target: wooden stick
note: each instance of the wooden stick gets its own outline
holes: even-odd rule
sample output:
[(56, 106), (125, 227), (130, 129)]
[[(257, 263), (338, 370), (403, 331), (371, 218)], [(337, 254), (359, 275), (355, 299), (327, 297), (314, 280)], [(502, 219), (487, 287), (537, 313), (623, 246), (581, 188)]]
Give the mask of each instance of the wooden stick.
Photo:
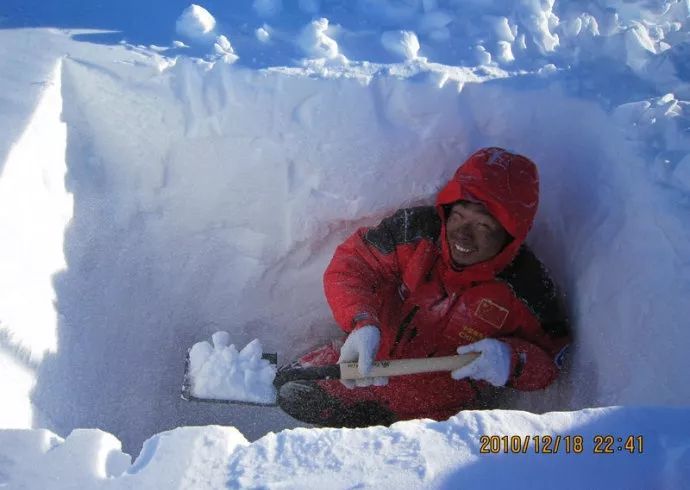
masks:
[[(414, 374), (429, 372), (452, 371), (460, 368), (475, 360), (481, 353), (472, 353), (452, 356), (409, 359), (403, 359), (379, 361), (375, 361), (370, 372), (366, 377), (385, 377)], [(360, 379), (365, 377), (360, 374), (357, 362), (340, 363), (340, 379)]]

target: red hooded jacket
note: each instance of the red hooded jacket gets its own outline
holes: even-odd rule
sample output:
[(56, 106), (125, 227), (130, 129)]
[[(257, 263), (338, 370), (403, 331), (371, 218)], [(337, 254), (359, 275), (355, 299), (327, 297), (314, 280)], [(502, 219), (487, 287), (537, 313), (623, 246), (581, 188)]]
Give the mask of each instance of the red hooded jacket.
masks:
[[(512, 347), (511, 373), (507, 386), (522, 390), (543, 389), (557, 377), (560, 354), (569, 342), (567, 322), (553, 284), (540, 262), (523, 243), (532, 225), (537, 210), (539, 182), (536, 167), (529, 159), (498, 148), (485, 148), (473, 154), (438, 194), (435, 207), (401, 209), (374, 228), (361, 228), (338, 247), (324, 275), (325, 293), (336, 320), (347, 333), (366, 325), (376, 325), (382, 333), (377, 359), (442, 356), (455, 354), (457, 347), (489, 337), (500, 339)], [(448, 373), (431, 373), (391, 378), (387, 386), (348, 390), (338, 383), (326, 382), (321, 385), (332, 395), (346, 401), (374, 400), (386, 406), (400, 419), (427, 417), (441, 419), (473, 406), (480, 384), (469, 380), (453, 380)], [(481, 201), (514, 239), (497, 255), (487, 261), (458, 269), (452, 265), (445, 232), (446, 209), (459, 200)], [(338, 352), (322, 351), (311, 363), (334, 362)]]

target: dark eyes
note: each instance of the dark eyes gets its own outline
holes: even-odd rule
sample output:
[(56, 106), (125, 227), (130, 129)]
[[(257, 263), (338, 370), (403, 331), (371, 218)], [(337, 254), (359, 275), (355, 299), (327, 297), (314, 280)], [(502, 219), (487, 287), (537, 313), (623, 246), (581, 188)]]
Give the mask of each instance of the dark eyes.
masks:
[[(483, 229), (488, 230), (493, 230), (493, 226), (488, 223), (480, 221), (476, 221), (478, 222), (474, 222), (475, 224)], [(457, 219), (462, 220), (466, 220), (469, 218), (467, 218), (462, 214), (456, 211), (451, 214), (451, 217), (455, 217)]]

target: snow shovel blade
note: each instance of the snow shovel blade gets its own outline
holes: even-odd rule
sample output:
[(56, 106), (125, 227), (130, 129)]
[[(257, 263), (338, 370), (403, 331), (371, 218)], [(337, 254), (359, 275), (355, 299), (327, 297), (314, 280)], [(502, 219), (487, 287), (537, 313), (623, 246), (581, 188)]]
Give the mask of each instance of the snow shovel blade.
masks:
[[(204, 398), (193, 396), (192, 392), (190, 370), (190, 356), (188, 350), (185, 361), (185, 368), (181, 394), (181, 398), (186, 401), (223, 404), (236, 404), (258, 406), (277, 406), (276, 400), (270, 403), (265, 403), (240, 400), (226, 399)], [(277, 353), (262, 353), (262, 359), (268, 360), (273, 365), (277, 365)]]
[[(375, 361), (370, 372), (367, 376), (376, 377), (400, 376), (413, 374), (456, 370), (474, 361), (481, 354), (474, 352), (467, 354), (433, 358), (405, 359)], [(324, 380), (341, 379), (359, 379), (363, 377), (359, 371), (357, 362), (347, 362), (339, 364), (320, 366), (300, 366), (297, 362), (278, 368), (273, 384), (276, 389), (276, 393), (287, 383), (294, 381)], [(191, 381), (189, 373), (189, 352), (186, 359), (185, 373), (182, 391), (182, 398), (188, 401), (265, 406), (278, 406), (277, 401), (270, 403), (262, 403), (239, 400), (201, 398), (191, 395)], [(269, 360), (271, 364), (277, 365), (277, 353), (263, 353), (261, 358)]]

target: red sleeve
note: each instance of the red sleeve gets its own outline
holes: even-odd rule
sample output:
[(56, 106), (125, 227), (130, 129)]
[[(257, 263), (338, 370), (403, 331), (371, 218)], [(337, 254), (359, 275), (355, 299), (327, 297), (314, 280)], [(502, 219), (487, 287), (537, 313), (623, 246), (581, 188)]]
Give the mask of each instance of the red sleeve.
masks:
[(545, 267), (527, 247), (523, 246), (513, 263), (507, 270), (501, 273), (503, 279), (509, 283), (516, 297), (514, 309), (517, 314), (516, 323), (517, 327), (511, 334), (500, 339), (512, 346), (511, 375), (507, 385), (525, 391), (544, 389), (556, 379), (562, 367), (567, 348), (571, 341), (571, 336), (568, 318), (563, 299)]
[(499, 339), (510, 345), (512, 349), (511, 368), (511, 374), (507, 386), (526, 391), (538, 390), (548, 387), (557, 377), (560, 370), (556, 360), (568, 346), (567, 340), (555, 356), (549, 354), (542, 348), (524, 339), (517, 337), (508, 337)]
[(571, 340), (566, 317), (561, 317), (562, 324), (557, 324), (552, 321), (547, 322), (541, 321), (524, 306), (522, 313), (521, 325), (512, 335), (500, 338), (512, 347), (511, 374), (507, 385), (520, 390), (527, 391), (543, 389), (552, 383), (557, 377), (561, 369), (564, 353)]
[[(385, 293), (386, 285), (395, 284), (395, 278), (399, 276), (399, 266), (395, 250), (380, 250), (365, 239), (365, 235), (369, 230), (365, 228), (360, 228), (337, 248), (331, 261), (324, 274), (324, 286), (326, 298), (338, 323), (344, 331), (349, 332), (366, 325), (381, 326), (379, 315)], [(387, 233), (382, 225), (376, 228), (377, 233)]]

